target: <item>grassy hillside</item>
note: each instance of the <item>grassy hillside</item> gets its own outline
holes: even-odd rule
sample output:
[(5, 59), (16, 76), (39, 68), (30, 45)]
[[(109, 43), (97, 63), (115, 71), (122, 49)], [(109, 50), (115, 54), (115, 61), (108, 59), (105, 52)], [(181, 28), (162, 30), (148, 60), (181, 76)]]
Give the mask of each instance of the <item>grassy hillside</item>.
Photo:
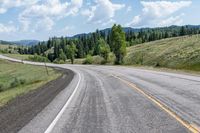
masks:
[(50, 77), (48, 76), (44, 67), (42, 66), (36, 66), (28, 65), (17, 63), (12, 62), (3, 60), (0, 60), (0, 106), (4, 105), (6, 103), (12, 99), (19, 95), (24, 94), (30, 91), (31, 90), (36, 89), (41, 86), (54, 79), (61, 75), (61, 74), (51, 68), (48, 68)]
[(148, 43), (146, 43), (134, 46), (127, 48), (128, 52), (127, 55), (124, 60), (125, 64), (132, 65), (142, 65), (160, 67), (164, 67), (176, 69), (182, 69), (200, 71), (200, 35), (195, 35), (193, 36), (187, 36), (174, 38), (166, 39), (161, 40)]
[(18, 47), (15, 45), (1, 44), (0, 45), (0, 53), (16, 53), (18, 52), (14, 49)]
[(5, 56), (17, 59), (22, 60), (29, 60), (29, 57), (33, 57), (33, 55), (28, 55), (14, 54), (2, 54)]

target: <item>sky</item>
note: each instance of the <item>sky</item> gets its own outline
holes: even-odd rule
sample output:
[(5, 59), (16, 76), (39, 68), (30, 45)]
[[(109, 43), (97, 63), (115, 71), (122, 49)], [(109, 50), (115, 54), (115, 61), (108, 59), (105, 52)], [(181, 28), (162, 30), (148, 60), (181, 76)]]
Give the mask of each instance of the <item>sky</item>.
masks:
[(58, 36), (72, 36), (76, 34), (83, 33), (93, 32), (97, 29), (102, 29), (110, 27), (115, 23), (120, 24), (125, 27), (131, 27), (135, 28), (146, 27), (158, 27), (174, 25), (184, 25), (188, 24), (195, 25), (200, 25), (200, 16), (199, 12), (200, 6), (200, 0), (0, 0), (0, 40), (5, 40), (9, 41), (29, 39), (46, 40), (50, 37)]

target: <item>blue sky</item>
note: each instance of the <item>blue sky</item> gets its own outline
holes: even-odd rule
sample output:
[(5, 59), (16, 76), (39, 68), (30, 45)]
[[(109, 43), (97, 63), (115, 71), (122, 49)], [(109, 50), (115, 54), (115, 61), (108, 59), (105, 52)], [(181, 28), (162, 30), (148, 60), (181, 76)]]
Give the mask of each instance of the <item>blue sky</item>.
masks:
[(179, 25), (192, 24), (196, 25), (200, 24), (200, 13), (199, 15), (200, 1), (198, 0), (0, 0), (0, 40), (16, 40), (29, 39), (46, 40), (50, 37), (57, 36), (71, 36), (79, 33), (90, 32), (94, 31), (97, 29), (103, 29), (111, 26), (115, 23), (121, 24), (123, 26), (128, 26), (137, 28), (140, 27), (153, 27), (175, 25)]

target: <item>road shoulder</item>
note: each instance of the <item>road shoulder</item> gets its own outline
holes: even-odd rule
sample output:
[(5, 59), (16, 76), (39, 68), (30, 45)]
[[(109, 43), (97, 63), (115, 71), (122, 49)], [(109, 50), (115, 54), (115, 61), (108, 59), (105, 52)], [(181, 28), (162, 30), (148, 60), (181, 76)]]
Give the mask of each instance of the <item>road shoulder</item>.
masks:
[(61, 69), (55, 68), (58, 70), (63, 72), (62, 76), (55, 80), (50, 82), (43, 86), (24, 95), (19, 96), (13, 100), (9, 102), (6, 106), (0, 108), (0, 129), (1, 133), (13, 132), (17, 132), (18, 131), (23, 127), (31, 120), (49, 104), (56, 96), (61, 91), (71, 82), (74, 76), (74, 74), (71, 70)]

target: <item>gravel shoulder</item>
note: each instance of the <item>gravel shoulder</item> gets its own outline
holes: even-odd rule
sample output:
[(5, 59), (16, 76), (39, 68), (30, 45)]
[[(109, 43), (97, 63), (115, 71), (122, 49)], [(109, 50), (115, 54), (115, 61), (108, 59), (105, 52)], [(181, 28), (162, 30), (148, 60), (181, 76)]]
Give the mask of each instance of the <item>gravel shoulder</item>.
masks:
[(0, 129), (1, 133), (14, 133), (18, 131), (23, 127), (31, 120), (51, 102), (59, 92), (65, 88), (72, 80), (74, 76), (74, 74), (71, 70), (56, 68), (55, 69), (62, 72), (62, 76), (50, 82), (43, 86), (24, 95), (19, 96), (11, 101), (6, 105), (0, 108)]

